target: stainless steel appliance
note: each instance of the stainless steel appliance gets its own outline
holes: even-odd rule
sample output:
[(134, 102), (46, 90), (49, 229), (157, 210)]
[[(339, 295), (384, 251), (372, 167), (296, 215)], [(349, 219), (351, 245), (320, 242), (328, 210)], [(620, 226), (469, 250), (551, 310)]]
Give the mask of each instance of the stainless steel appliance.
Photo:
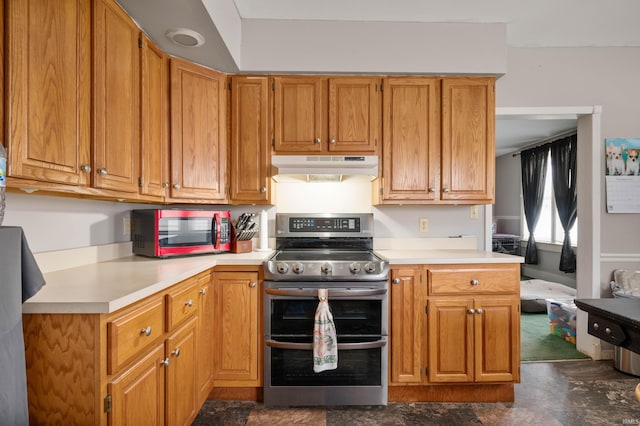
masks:
[[(265, 335), (264, 358), (264, 404), (269, 406), (334, 405), (383, 405), (387, 404), (388, 346), (388, 262), (373, 252), (373, 216), (369, 214), (276, 214), (276, 252), (264, 264), (264, 325)], [(338, 369), (314, 373), (312, 349), (315, 310), (318, 304), (318, 289), (328, 289), (328, 300), (336, 326), (338, 346)]]

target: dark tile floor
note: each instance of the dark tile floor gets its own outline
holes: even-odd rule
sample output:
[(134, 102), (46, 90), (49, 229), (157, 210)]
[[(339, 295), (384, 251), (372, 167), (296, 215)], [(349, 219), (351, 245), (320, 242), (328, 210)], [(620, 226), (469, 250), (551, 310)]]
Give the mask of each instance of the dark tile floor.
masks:
[(192, 425), (337, 425), (520, 425), (629, 425), (640, 424), (640, 402), (636, 400), (634, 392), (640, 378), (622, 373), (614, 369), (612, 361), (581, 360), (556, 362), (523, 363), (521, 367), (521, 383), (515, 386), (515, 403), (392, 403), (383, 407), (274, 408), (266, 408), (262, 403), (233, 401), (207, 401)]

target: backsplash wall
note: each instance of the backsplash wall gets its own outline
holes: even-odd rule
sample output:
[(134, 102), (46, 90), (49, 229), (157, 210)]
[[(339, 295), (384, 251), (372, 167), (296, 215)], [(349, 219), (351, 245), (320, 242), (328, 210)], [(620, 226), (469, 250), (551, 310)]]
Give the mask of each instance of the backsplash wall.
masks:
[[(367, 177), (348, 177), (343, 182), (325, 183), (309, 183), (298, 181), (276, 183), (276, 206), (215, 206), (217, 208), (230, 210), (234, 219), (244, 212), (260, 212), (263, 208), (269, 212), (269, 237), (274, 238), (274, 224), (276, 212), (304, 212), (374, 213), (376, 238), (430, 238), (462, 235), (475, 236), (481, 242), (485, 237), (484, 222), (485, 208), (480, 205), (478, 219), (469, 219), (469, 206), (371, 206), (371, 183)], [(129, 241), (129, 236), (125, 232), (124, 223), (131, 209), (161, 207), (153, 204), (136, 204), (49, 196), (34, 194), (7, 193), (7, 204), (3, 226), (21, 226), (24, 230), (31, 249), (35, 253), (109, 244)], [(428, 232), (418, 233), (418, 220), (423, 217), (429, 220)]]

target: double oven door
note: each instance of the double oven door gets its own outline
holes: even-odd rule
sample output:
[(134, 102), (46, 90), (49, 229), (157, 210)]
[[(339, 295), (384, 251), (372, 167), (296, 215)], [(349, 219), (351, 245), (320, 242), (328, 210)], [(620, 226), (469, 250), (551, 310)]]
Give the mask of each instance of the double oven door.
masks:
[[(333, 405), (383, 405), (387, 403), (388, 339), (388, 311), (387, 282), (361, 283), (311, 283), (307, 282), (293, 283), (272, 282), (266, 281), (265, 285), (264, 304), (265, 345), (264, 350), (264, 403), (268, 406)], [(328, 288), (328, 301), (336, 328), (338, 347), (338, 369), (314, 373), (313, 368), (313, 333), (315, 312), (318, 305), (318, 288)]]

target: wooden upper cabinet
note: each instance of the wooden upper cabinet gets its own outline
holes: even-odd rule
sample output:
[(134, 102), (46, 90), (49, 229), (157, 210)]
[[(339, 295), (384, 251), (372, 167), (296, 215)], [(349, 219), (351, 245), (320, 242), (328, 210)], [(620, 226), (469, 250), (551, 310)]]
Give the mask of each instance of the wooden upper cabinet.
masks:
[(140, 31), (131, 18), (112, 0), (96, 0), (94, 8), (94, 40), (93, 55), (94, 65), (93, 98), (94, 187), (132, 193), (138, 193), (140, 131), (140, 97), (139, 80), (140, 52), (139, 43)]
[(411, 201), (416, 202), (438, 200), (440, 181), (439, 133), (440, 129), (440, 82), (438, 78), (422, 77), (399, 78), (384, 79), (383, 114), (383, 157), (382, 164), (383, 183), (381, 197), (383, 201)]
[(450, 201), (463, 200), (474, 200), (480, 203), (492, 203), (494, 199), (495, 187), (495, 78), (460, 77), (442, 79), (442, 199)]
[(6, 11), (6, 57), (4, 62), (6, 69), (6, 89), (7, 139), (9, 176), (71, 185), (86, 186), (90, 184), (90, 124), (91, 80), (91, 0), (63, 1), (19, 0), (5, 0)]
[(211, 201), (226, 202), (226, 168), (227, 160), (225, 83), (226, 79), (224, 74), (182, 59), (172, 58), (170, 62), (171, 96), (171, 177), (170, 198), (175, 200), (201, 202)]
[(306, 153), (329, 154), (377, 154), (380, 129), (380, 79), (373, 77), (341, 77), (333, 78), (313, 76), (274, 77), (274, 152), (281, 154), (302, 154)]
[(141, 66), (141, 142), (140, 148), (141, 166), (140, 194), (164, 198), (169, 182), (169, 65), (167, 56), (143, 34), (142, 39)]
[(231, 80), (231, 111), (230, 182), (232, 202), (242, 204), (246, 203), (267, 204), (271, 203), (271, 182), (269, 170), (270, 163), (269, 112), (269, 77), (235, 76)]
[(328, 135), (329, 139), (328, 150), (334, 152), (377, 153), (380, 123), (381, 79), (377, 78), (354, 77), (352, 78), (330, 78), (328, 84), (329, 91), (328, 102)]
[(294, 77), (274, 77), (274, 151), (279, 152), (301, 153), (310, 152), (320, 153), (323, 149), (323, 142), (326, 138), (326, 132), (323, 128), (323, 109), (326, 102), (326, 97), (324, 88), (327, 80), (319, 77)]

